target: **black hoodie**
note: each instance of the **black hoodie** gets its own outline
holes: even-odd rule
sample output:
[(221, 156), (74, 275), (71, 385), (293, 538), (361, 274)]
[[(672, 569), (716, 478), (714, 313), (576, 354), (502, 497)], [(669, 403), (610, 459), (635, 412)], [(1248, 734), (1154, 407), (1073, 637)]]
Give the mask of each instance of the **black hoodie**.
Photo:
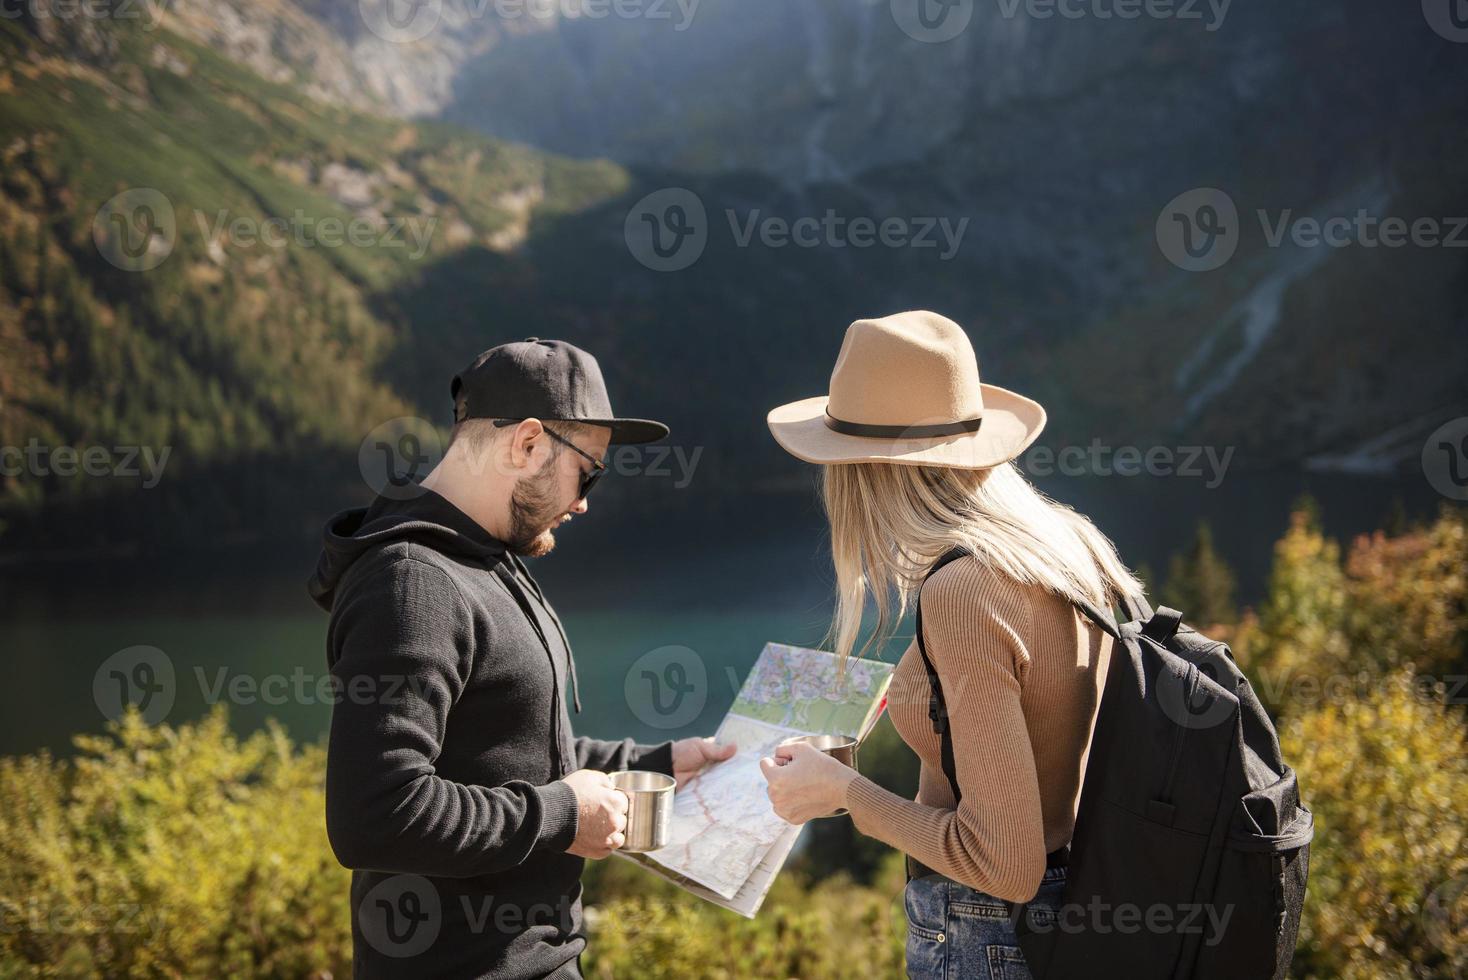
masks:
[(613, 771), (633, 767), (671, 774), (671, 741), (654, 746), (573, 737), (563, 693), (575, 670), (560, 622), (522, 562), (484, 529), (437, 493), (425, 490), (407, 501), (379, 497), (370, 508), (345, 511), (327, 523), (321, 560), (309, 586), (313, 599), (331, 614), (326, 651), (336, 690), (327, 758), (326, 825), (336, 858), (351, 869), (355, 977), (486, 978), (579, 977), (578, 957), (586, 944), (580, 903), (582, 859), (566, 853), (577, 832), (578, 814), (574, 791), (560, 778), (579, 768)]

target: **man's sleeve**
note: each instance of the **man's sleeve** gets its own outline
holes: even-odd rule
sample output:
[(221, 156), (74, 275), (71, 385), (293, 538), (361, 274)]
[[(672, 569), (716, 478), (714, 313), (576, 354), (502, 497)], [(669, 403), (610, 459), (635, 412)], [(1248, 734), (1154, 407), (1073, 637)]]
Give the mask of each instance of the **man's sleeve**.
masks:
[(609, 772), (633, 769), (653, 771), (672, 776), (672, 741), (653, 744), (635, 743), (630, 737), (619, 741), (608, 741), (579, 736), (574, 742), (578, 768)]
[(347, 867), (463, 878), (518, 866), (535, 850), (565, 851), (575, 839), (578, 817), (575, 792), (562, 780), (539, 787), (518, 779), (493, 788), (454, 782), (435, 775), (449, 711), (463, 690), (472, 665), (473, 637), (469, 609), (444, 571), (421, 561), (401, 557), (385, 564), (337, 599), (332, 675), (338, 686), (329, 735), (326, 784), (326, 825), (337, 860)]

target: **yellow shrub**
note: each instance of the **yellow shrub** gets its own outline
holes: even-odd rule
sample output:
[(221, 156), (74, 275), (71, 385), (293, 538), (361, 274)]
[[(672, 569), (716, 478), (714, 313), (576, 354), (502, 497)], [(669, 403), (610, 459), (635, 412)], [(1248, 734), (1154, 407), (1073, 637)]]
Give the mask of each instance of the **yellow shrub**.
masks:
[(592, 926), (586, 969), (590, 980), (742, 980), (749, 977), (772, 978), (902, 977), (905, 922), (901, 899), (904, 881), (900, 856), (891, 852), (872, 886), (855, 885), (846, 875), (835, 875), (807, 888), (799, 875), (787, 871), (777, 880), (763, 908), (753, 921), (682, 894), (655, 888), (652, 894), (623, 895), (589, 907), (588, 919)]
[(1275, 712), (1292, 713), (1312, 707), (1343, 690), (1365, 691), (1387, 672), (1406, 667), (1425, 677), (1444, 681), (1468, 671), (1468, 522), (1461, 513), (1446, 509), (1431, 526), (1392, 538), (1379, 533), (1357, 537), (1343, 563), (1339, 547), (1325, 536), (1307, 511), (1294, 513), (1289, 530), (1276, 546), (1267, 599), (1257, 618), (1248, 615), (1229, 639), (1263, 701)]
[(1463, 930), (1468, 912), (1468, 754), (1464, 713), (1423, 696), (1408, 670), (1390, 676), (1365, 696), (1322, 705), (1291, 720), (1281, 732), (1284, 755), (1296, 765), (1306, 800), (1315, 812), (1317, 832), (1311, 855), (1311, 875), (1294, 972), (1296, 976), (1380, 978), (1459, 975), (1468, 964), (1468, 935)]
[(241, 741), (229, 731), (222, 711), (195, 725), (149, 728), (131, 715), (113, 728), (110, 738), (79, 737), (74, 761), (58, 762), (43, 755), (0, 762), (0, 976), (342, 976), (350, 973), (349, 874), (334, 861), (324, 836), (323, 753), (314, 746), (296, 752), (276, 725)]
[[(42, 755), (0, 760), (0, 977), (338, 977), (350, 975), (349, 874), (334, 861), (324, 833), (324, 755), (319, 745), (294, 748), (275, 724), (241, 741), (231, 733), (221, 710), (195, 725), (147, 727), (130, 714), (105, 737), (78, 737), (78, 757), (64, 762)], [(837, 876), (809, 886), (801, 873), (782, 874), (757, 919), (750, 921), (691, 897), (646, 871), (617, 860), (594, 863), (587, 877), (592, 977), (899, 977), (902, 972), (902, 873), (898, 855), (890, 854), (870, 887)]]
[(1304, 676), (1320, 683), (1324, 677), (1353, 669), (1350, 643), (1344, 628), (1349, 603), (1338, 545), (1325, 537), (1308, 510), (1293, 513), (1290, 528), (1276, 546), (1268, 593), (1256, 625), (1247, 620), (1235, 642), (1240, 659), (1250, 671), (1257, 694), (1275, 712), (1284, 707), (1290, 689)]
[[(0, 980), (25, 977), (324, 977), (350, 974), (349, 874), (334, 861), (324, 833), (323, 748), (294, 748), (277, 726), (238, 740), (218, 711), (196, 725), (149, 728), (130, 715), (105, 738), (79, 738), (77, 758), (58, 762), (45, 754), (0, 761)], [(1278, 546), (1268, 601), (1228, 633), (1262, 697), (1285, 717), (1281, 743), (1318, 821), (1295, 976), (1398, 979), (1462, 976), (1468, 964), (1468, 750), (1463, 709), (1424, 694), (1421, 679), (1463, 672), (1468, 631), (1468, 523), (1447, 511), (1431, 528), (1396, 538), (1360, 538), (1346, 561), (1308, 516), (1298, 514)], [(901, 977), (904, 933), (901, 856), (872, 842), (847, 840), (830, 825), (810, 837), (811, 849), (778, 878), (758, 918), (749, 921), (693, 897), (628, 862), (609, 860), (588, 866), (585, 901), (591, 942), (584, 964), (592, 979)], [(895, 787), (916, 763), (884, 728), (863, 767)]]
[(1446, 510), (1430, 528), (1393, 538), (1379, 533), (1358, 538), (1346, 563), (1354, 644), (1385, 666), (1413, 665), (1418, 671), (1441, 679), (1465, 668), (1464, 648), (1468, 633), (1468, 523), (1460, 513)]

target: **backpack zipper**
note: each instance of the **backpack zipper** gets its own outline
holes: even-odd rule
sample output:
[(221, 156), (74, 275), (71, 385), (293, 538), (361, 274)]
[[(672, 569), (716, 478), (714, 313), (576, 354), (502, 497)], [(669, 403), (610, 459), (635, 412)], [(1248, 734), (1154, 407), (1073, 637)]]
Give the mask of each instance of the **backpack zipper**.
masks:
[[(1167, 774), (1159, 800), (1168, 804), (1172, 803), (1172, 792), (1185, 741), (1189, 726), (1175, 720), (1176, 730), (1173, 736)], [(1188, 663), (1184, 683), (1184, 704), (1189, 706), (1196, 691), (1198, 671), (1196, 665)]]

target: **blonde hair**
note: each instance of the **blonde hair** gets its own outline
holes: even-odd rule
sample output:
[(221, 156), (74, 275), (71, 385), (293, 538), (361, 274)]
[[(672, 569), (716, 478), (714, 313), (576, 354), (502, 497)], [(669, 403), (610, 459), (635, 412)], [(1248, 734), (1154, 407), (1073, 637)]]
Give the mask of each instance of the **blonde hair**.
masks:
[(836, 578), (836, 609), (828, 640), (843, 659), (851, 653), (861, 632), (867, 593), (872, 595), (877, 612), (876, 626), (858, 653), (884, 644), (915, 599), (930, 565), (955, 546), (966, 548), (984, 564), (1022, 584), (1039, 586), (1058, 596), (1106, 609), (1126, 596), (1143, 593), (1141, 582), (1120, 560), (1112, 543), (1083, 515), (1048, 498), (1009, 463), (989, 469), (974, 470), (881, 463), (860, 463), (823, 466), (823, 497), (829, 521)]

